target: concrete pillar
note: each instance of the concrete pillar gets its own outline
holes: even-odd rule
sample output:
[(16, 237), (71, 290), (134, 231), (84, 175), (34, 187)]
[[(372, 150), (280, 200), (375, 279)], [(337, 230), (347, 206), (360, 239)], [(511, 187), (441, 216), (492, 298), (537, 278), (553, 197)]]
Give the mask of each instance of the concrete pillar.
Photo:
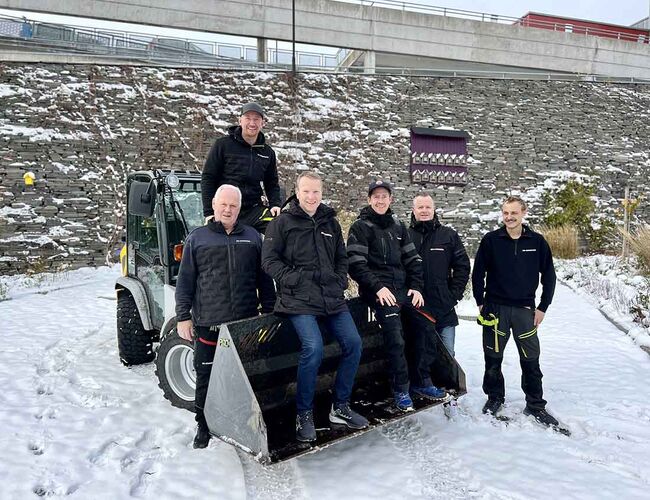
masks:
[(371, 74), (375, 74), (376, 58), (376, 53), (373, 51), (366, 51), (364, 58), (364, 73)]
[(267, 63), (267, 39), (263, 38), (257, 38), (257, 61), (260, 63)]

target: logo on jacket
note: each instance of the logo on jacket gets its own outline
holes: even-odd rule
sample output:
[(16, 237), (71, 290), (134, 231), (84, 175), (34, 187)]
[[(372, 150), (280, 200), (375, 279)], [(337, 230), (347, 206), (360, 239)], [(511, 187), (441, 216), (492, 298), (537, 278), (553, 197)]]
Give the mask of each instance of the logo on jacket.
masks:
[(522, 249), (522, 252), (535, 252), (538, 250), (534, 248), (531, 249)]
[(257, 156), (258, 156), (265, 159), (269, 159), (271, 157), (263, 155), (262, 155), (258, 153), (257, 152)]
[(321, 233), (323, 236), (330, 237), (330, 238), (334, 236), (331, 234), (326, 233), (322, 231), (321, 232)]
[(443, 248), (430, 248), (430, 251), (440, 251), (444, 252), (446, 250)]

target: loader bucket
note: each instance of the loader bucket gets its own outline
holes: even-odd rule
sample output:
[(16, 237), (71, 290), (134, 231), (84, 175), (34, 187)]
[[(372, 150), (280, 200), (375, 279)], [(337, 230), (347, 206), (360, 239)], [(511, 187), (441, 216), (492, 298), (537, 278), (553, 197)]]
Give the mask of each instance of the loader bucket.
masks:
[[(314, 407), (314, 415), (318, 438), (313, 444), (295, 442), (295, 405), (296, 377), (300, 348), (298, 337), (287, 319), (269, 314), (226, 324), (221, 327), (205, 407), (206, 420), (212, 434), (250, 453), (262, 463), (274, 463), (308, 453), (378, 426), (413, 414), (413, 412), (403, 413), (394, 408), (383, 349), (382, 333), (369, 308), (359, 299), (351, 299), (348, 305), (363, 342), (363, 350), (350, 405), (370, 420), (370, 428), (359, 431), (330, 428), (328, 417), (331, 401), (331, 392), (340, 354), (338, 343), (322, 324), (324, 351), (317, 383)], [(436, 339), (438, 356), (431, 368), (431, 376), (434, 384), (444, 388), (457, 397), (466, 393), (465, 374), (447, 351), (432, 326), (430, 334)], [(423, 399), (414, 399), (415, 411), (420, 411), (442, 403)]]

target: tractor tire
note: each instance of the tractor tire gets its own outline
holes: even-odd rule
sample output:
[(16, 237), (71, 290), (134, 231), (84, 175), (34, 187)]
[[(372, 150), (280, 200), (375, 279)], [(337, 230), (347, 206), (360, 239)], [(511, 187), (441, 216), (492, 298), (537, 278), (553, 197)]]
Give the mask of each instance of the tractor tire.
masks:
[(193, 343), (181, 338), (177, 333), (176, 328), (172, 328), (162, 339), (158, 350), (155, 364), (156, 368), (155, 372), (159, 381), (158, 385), (162, 389), (165, 399), (169, 400), (172, 406), (195, 412), (194, 404), (196, 383), (196, 375), (194, 367), (194, 348)]
[(155, 355), (153, 349), (154, 331), (145, 330), (133, 296), (128, 290), (118, 290), (117, 309), (117, 335), (119, 356), (122, 363), (126, 366), (130, 366), (137, 365), (153, 361)]

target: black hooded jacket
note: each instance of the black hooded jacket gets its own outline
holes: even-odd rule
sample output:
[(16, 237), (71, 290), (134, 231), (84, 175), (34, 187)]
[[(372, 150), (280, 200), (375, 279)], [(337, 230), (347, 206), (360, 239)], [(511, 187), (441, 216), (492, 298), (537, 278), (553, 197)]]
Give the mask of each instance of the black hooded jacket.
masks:
[(429, 310), (437, 320), (437, 327), (455, 326), (459, 323), (454, 308), (458, 301), (462, 299), (470, 274), (470, 261), (463, 244), (457, 232), (451, 228), (441, 224), (436, 213), (432, 221), (417, 221), (412, 213), (409, 231), (416, 249), (423, 262), (425, 308)]
[(282, 213), (269, 224), (263, 244), (262, 259), (262, 268), (275, 279), (277, 286), (277, 299), (274, 312), (282, 314), (308, 314), (320, 316), (339, 313), (348, 309), (343, 295), (347, 285), (348, 262), (340, 225), (335, 218), (336, 212), (331, 208), (321, 204), (312, 218), (299, 205), (299, 201), (295, 200)]
[(349, 232), (347, 249), (350, 268), (350, 275), (359, 285), (360, 296), (367, 302), (374, 304), (376, 300), (376, 294), (382, 287), (387, 287), (395, 294), (404, 294), (409, 288), (423, 292), (422, 263), (405, 225), (394, 217), (390, 209), (383, 215), (377, 214), (369, 205), (361, 210), (359, 217), (352, 225)]
[(263, 312), (271, 312), (275, 296), (272, 280), (260, 268), (261, 247), (262, 243), (260, 234), (251, 227), (237, 224), (229, 235), (221, 223), (213, 221), (207, 225), (194, 229), (186, 239), (176, 285), (175, 295), (176, 303), (176, 316), (178, 321), (192, 319), (195, 325), (208, 327), (218, 325), (222, 323), (258, 315), (258, 303), (261, 303)]
[(238, 187), (242, 193), (242, 201), (241, 210), (245, 211), (253, 206), (261, 204), (262, 191), (261, 182), (263, 184), (270, 206), (281, 206), (280, 192), (275, 153), (271, 147), (265, 143), (265, 137), (261, 131), (253, 147), (243, 140), (241, 126), (230, 126), (227, 135), (216, 140), (209, 153), (202, 172), (201, 185), (204, 216), (209, 216), (213, 214), (212, 201), (218, 187), (224, 184), (230, 184)]

